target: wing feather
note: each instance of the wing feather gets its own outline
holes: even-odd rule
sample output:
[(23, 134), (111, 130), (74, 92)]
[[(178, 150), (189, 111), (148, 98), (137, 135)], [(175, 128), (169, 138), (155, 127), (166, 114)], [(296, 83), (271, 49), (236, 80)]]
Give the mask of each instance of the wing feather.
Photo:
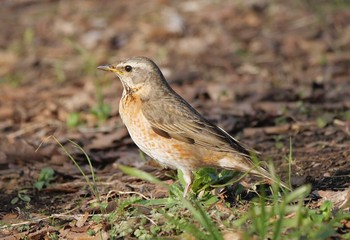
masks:
[(249, 152), (236, 140), (223, 130), (212, 124), (203, 117), (184, 100), (176, 95), (176, 98), (169, 98), (159, 101), (154, 102), (150, 101), (145, 102), (142, 106), (142, 112), (146, 119), (148, 120), (155, 132), (161, 136), (169, 138), (169, 137), (191, 144), (195, 144), (215, 151), (224, 152), (231, 152), (238, 153), (245, 156), (249, 156)]

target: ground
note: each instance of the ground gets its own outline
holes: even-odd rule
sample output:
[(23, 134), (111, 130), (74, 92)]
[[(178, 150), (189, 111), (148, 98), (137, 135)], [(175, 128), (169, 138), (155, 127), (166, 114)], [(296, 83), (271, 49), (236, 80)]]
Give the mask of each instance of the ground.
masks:
[[(273, 163), (277, 173), (284, 181), (290, 181), (294, 187), (311, 184), (311, 192), (319, 198), (326, 198), (321, 194), (348, 191), (350, 183), (350, 6), (347, 1), (199, 1), (141, 0), (119, 1), (65, 1), (3, 0), (0, 10), (0, 213), (2, 223), (0, 236), (9, 239), (24, 237), (40, 239), (51, 233), (61, 237), (73, 238), (90, 230), (107, 232), (110, 227), (88, 223), (88, 207), (97, 198), (84, 177), (69, 156), (73, 158), (91, 180), (91, 169), (82, 150), (90, 157), (97, 180), (97, 189), (101, 198), (109, 200), (109, 211), (113, 211), (115, 200), (129, 199), (135, 196), (160, 199), (168, 195), (166, 188), (122, 173), (117, 166), (125, 165), (141, 169), (169, 184), (177, 183), (176, 172), (162, 169), (140, 153), (131, 140), (118, 114), (118, 105), (122, 89), (120, 81), (111, 75), (97, 70), (97, 66), (133, 56), (147, 56), (156, 62), (173, 88), (207, 118), (227, 131), (247, 146), (260, 152), (259, 159)], [(221, 201), (233, 203), (230, 188), (226, 188)], [(161, 232), (165, 236), (179, 235), (182, 231)], [(138, 238), (136, 231), (122, 235)], [(237, 204), (238, 211), (245, 211), (246, 205)], [(345, 223), (344, 234), (349, 231)], [(77, 220), (74, 215), (84, 216)]]

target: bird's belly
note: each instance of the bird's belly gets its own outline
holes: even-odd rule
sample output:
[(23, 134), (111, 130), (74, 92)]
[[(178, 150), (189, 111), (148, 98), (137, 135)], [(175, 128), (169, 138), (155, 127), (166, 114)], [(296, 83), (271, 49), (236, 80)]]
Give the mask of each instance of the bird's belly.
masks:
[(170, 145), (168, 140), (156, 134), (151, 128), (150, 124), (144, 118), (142, 114), (137, 115), (139, 116), (135, 116), (132, 120), (125, 121), (123, 118), (123, 120), (134, 143), (145, 153), (149, 156), (163, 164), (173, 168), (177, 168), (178, 166), (177, 162), (182, 159), (173, 152)]
[(132, 139), (139, 148), (145, 153), (154, 159), (167, 166), (173, 168), (184, 168), (193, 169), (195, 168), (194, 164), (197, 162), (194, 155), (189, 150), (185, 144), (176, 140), (163, 137), (159, 135), (153, 131), (150, 124), (143, 114), (140, 108), (133, 104), (125, 104), (121, 103), (119, 109), (120, 115), (124, 123), (125, 124)]

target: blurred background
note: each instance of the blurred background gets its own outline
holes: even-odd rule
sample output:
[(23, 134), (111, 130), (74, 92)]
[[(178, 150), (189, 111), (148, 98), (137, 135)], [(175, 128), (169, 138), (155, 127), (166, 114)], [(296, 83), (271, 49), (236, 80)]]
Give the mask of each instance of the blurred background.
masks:
[(94, 166), (108, 175), (115, 168), (105, 168), (116, 162), (134, 166), (143, 166), (138, 150), (132, 143), (118, 115), (118, 104), (122, 89), (120, 81), (110, 74), (98, 71), (96, 67), (102, 64), (113, 63), (128, 57), (140, 55), (153, 59), (159, 66), (174, 89), (209, 119), (263, 154), (265, 160), (273, 160), (282, 176), (286, 170), (285, 156), (290, 152), (290, 142), (293, 146), (295, 182), (302, 183), (338, 175), (349, 169), (350, 74), (350, 1), (319, 1), (209, 0), (198, 1), (142, 0), (116, 1), (98, 0), (2, 0), (0, 11), (0, 132), (0, 165), (2, 173), (1, 186), (7, 193), (36, 179), (41, 169), (48, 165), (54, 169), (57, 175), (56, 182), (66, 182), (67, 176), (80, 175), (56, 143), (45, 143), (38, 152), (33, 152), (50, 134), (55, 136), (65, 145), (68, 138), (78, 142), (92, 157)]

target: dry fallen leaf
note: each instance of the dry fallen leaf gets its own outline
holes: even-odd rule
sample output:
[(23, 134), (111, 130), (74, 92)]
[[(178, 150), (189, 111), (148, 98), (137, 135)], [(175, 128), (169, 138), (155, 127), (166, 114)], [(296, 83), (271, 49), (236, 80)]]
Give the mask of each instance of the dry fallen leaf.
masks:
[(87, 150), (88, 149), (99, 149), (110, 148), (115, 145), (116, 142), (120, 141), (126, 136), (128, 136), (128, 132), (126, 128), (124, 127), (120, 127), (107, 134), (103, 133), (96, 134), (95, 138), (92, 141), (89, 145), (85, 146)]
[(336, 209), (346, 209), (350, 207), (350, 189), (348, 189), (341, 191), (321, 190), (318, 191), (318, 194), (322, 197), (321, 202), (328, 201), (329, 201), (333, 202), (335, 210)]

